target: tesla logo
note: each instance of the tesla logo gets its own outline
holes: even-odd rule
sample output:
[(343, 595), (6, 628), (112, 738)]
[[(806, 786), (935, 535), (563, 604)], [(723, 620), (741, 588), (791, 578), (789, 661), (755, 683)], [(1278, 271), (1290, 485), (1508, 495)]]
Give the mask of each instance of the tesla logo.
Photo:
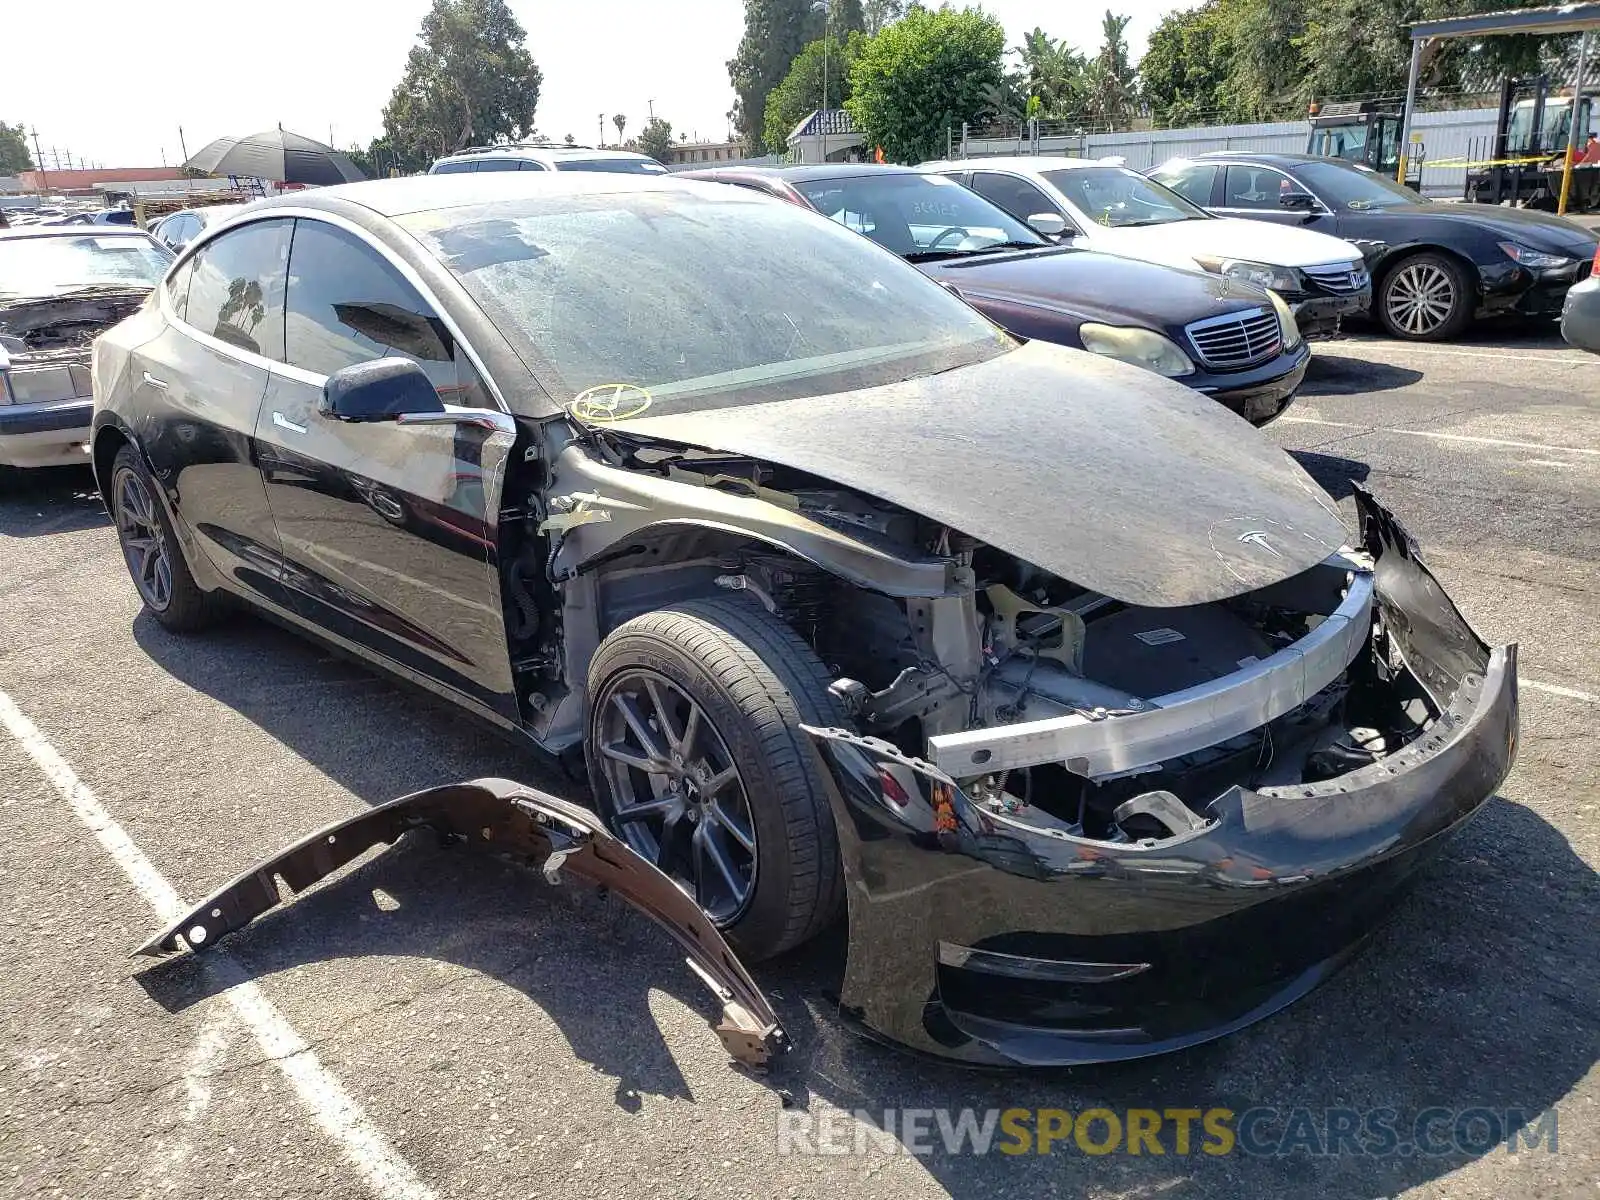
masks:
[(1259, 530), (1251, 530), (1240, 535), (1236, 540), (1240, 543), (1250, 545), (1263, 550), (1276, 557), (1282, 558), (1282, 554), (1271, 545), (1268, 532)]

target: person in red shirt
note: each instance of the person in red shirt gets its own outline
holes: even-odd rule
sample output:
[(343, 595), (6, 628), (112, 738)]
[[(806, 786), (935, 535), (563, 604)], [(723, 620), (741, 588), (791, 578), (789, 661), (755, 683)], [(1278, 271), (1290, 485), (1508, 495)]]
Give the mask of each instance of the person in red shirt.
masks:
[(1577, 162), (1586, 165), (1600, 165), (1600, 136), (1592, 130), (1588, 137), (1584, 152)]

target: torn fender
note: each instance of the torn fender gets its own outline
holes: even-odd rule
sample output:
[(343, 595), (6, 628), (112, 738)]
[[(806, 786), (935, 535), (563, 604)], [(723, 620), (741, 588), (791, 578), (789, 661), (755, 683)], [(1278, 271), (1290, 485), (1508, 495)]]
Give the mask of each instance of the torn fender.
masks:
[(540, 870), (554, 884), (563, 873), (616, 893), (659, 925), (686, 951), (690, 967), (717, 996), (723, 1015), (714, 1028), (732, 1057), (748, 1066), (765, 1066), (774, 1053), (788, 1051), (790, 1042), (769, 1002), (708, 917), (676, 884), (607, 831), (592, 811), (508, 780), (488, 778), (417, 792), (317, 830), (228, 883), (137, 949), (140, 954), (159, 956), (182, 949), (203, 950), (280, 904), (278, 877), (296, 894), (340, 869), (376, 845), (394, 843), (411, 830), (429, 828), (449, 841), (477, 846), (515, 864)]

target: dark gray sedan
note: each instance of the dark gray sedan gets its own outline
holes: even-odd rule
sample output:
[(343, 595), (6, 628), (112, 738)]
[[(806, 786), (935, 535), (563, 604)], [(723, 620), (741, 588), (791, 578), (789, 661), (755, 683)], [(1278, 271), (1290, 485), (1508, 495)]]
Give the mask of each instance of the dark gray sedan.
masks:
[(723, 939), (753, 958), (782, 952), (848, 916), (851, 954), (842, 1007), (883, 1036), (964, 1061), (1058, 1063), (1154, 1054), (1222, 1035), (1291, 1003), (1353, 953), (1446, 839), (1477, 812), (1509, 770), (1516, 742), (1515, 648), (1484, 645), (1431, 576), (1401, 525), (1365, 492), (1357, 537), (1294, 458), (1210, 399), (1142, 367), (1006, 333), (899, 257), (818, 214), (722, 185), (623, 175), (515, 172), (375, 181), (268, 200), (190, 245), (146, 307), (96, 342), (93, 460), (136, 591), (154, 620), (175, 632), (202, 628), (230, 598), (427, 688), (535, 747), (585, 763), (596, 814), (504, 782), (428, 790), (323, 830), (252, 871), (158, 935), (151, 948), (207, 947), (280, 900), (273, 873), (297, 891), (373, 845), (425, 826), (529, 864), (601, 882), (654, 917), (718, 990), (729, 1048), (754, 1062), (787, 1043)]

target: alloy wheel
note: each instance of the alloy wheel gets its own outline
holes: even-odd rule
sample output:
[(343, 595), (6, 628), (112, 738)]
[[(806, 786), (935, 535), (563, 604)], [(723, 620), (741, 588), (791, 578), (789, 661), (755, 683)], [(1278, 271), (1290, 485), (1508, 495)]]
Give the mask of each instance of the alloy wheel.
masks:
[(690, 894), (718, 925), (729, 925), (743, 913), (754, 893), (757, 861), (755, 827), (746, 786), (725, 741), (703, 709), (686, 691), (656, 671), (638, 669), (613, 678), (596, 702), (600, 714), (598, 748), (602, 776), (609, 792), (611, 824), (630, 847), (651, 861)]
[(1438, 265), (1426, 261), (1402, 265), (1389, 282), (1385, 296), (1385, 311), (1394, 326), (1414, 336), (1427, 336), (1436, 332), (1449, 321), (1456, 304), (1456, 286), (1448, 273)]
[(143, 600), (155, 611), (165, 611), (172, 599), (172, 571), (168, 548), (153, 496), (140, 476), (131, 470), (123, 469), (115, 477), (113, 490), (114, 514), (120, 542), (132, 578)]

